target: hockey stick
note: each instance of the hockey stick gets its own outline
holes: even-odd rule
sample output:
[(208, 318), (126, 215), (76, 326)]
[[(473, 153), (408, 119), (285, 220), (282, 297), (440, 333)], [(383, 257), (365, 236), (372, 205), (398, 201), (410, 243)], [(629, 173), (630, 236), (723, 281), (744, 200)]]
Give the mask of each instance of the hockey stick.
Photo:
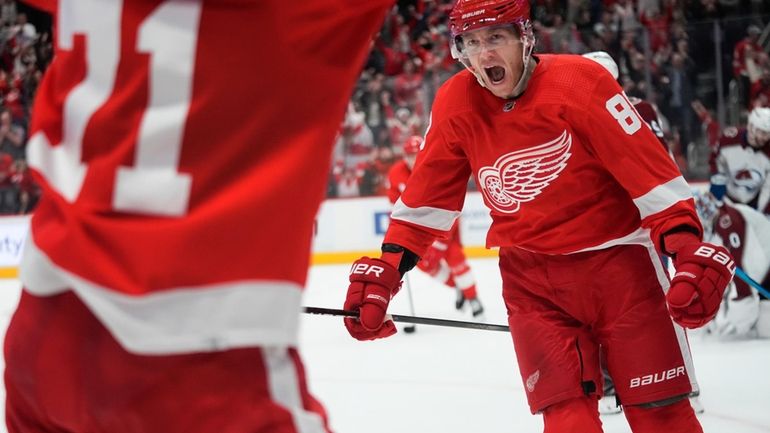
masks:
[[(415, 316), (415, 312), (412, 293), (410, 281), (408, 272), (405, 275), (405, 281), (407, 289), (408, 300), (410, 308), (410, 312), (412, 316)], [(408, 334), (414, 333), (416, 331), (416, 327), (413, 323), (404, 327), (404, 332)]]
[[(505, 325), (488, 324), (486, 323), (460, 321), (432, 318), (397, 315), (394, 314), (386, 316), (395, 322), (418, 324), (449, 327), (484, 330), (510, 332), (509, 327)], [(304, 313), (308, 314), (327, 315), (358, 318), (358, 312), (352, 311), (315, 307), (304, 307)]]
[(751, 286), (765, 297), (770, 299), (770, 292), (749, 276), (745, 272), (742, 268), (736, 267), (735, 275), (745, 282)]

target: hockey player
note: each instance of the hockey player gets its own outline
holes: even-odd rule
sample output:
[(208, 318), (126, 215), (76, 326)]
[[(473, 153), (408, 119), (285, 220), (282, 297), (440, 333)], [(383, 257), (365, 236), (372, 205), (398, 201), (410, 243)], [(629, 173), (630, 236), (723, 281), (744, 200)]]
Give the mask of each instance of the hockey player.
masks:
[[(359, 311), (359, 317), (344, 319), (349, 334), (360, 340), (383, 338), (397, 331), (386, 315), (388, 303), (400, 286), (401, 276), (413, 266), (435, 238), (450, 230), (462, 207), (468, 176), (473, 174), (493, 218), (486, 246), (499, 246), (502, 291), (521, 374), (532, 413), (543, 413), (545, 432), (601, 433), (596, 397), (601, 393), (600, 346), (625, 408), (625, 415), (634, 433), (703, 431), (689, 403), (691, 363), (682, 332), (671, 320), (689, 328), (701, 327), (716, 314), (722, 294), (734, 273), (734, 263), (725, 248), (701, 242), (702, 230), (687, 183), (651, 131), (636, 114), (618, 84), (600, 65), (576, 55), (531, 55), (534, 42), (527, 0), (458, 0), (449, 17), (454, 53), (467, 68), (446, 82), (436, 96), (424, 147), (419, 153), (409, 183), (394, 208), (380, 258), (361, 258), (352, 266), (345, 308)], [(670, 283), (657, 254), (672, 256), (678, 272)]]
[[(723, 245), (729, 250), (738, 265), (753, 279), (764, 287), (770, 287), (770, 223), (763, 214), (744, 204), (732, 204), (720, 200), (709, 191), (695, 195), (696, 207), (704, 228), (704, 238), (715, 244)], [(735, 278), (715, 320), (710, 325), (710, 329), (722, 338), (743, 338), (760, 337), (769, 338), (762, 323), (770, 323), (770, 301), (755, 292), (748, 283), (739, 278)]]
[[(483, 317), (483, 306), (478, 298), (475, 278), (466, 258), (460, 238), (459, 218), (450, 230), (448, 239), (435, 240), (417, 264), (418, 268), (443, 284), (457, 291), (457, 299), (454, 306), (459, 310), (463, 309), (468, 303), (473, 317), (478, 318)], [(414, 165), (415, 160), (424, 139), (418, 136), (411, 136), (406, 141), (403, 148), (404, 154), (403, 159), (392, 166), (388, 174), (388, 197), (391, 203), (395, 203), (403, 192)]]
[(725, 128), (716, 151), (716, 168), (718, 173), (727, 177), (727, 197), (734, 203), (742, 203), (758, 210), (770, 218), (770, 108), (756, 108), (751, 111), (746, 128), (737, 128), (733, 127)]
[(307, 275), (313, 220), (323, 196), (334, 136), (371, 42), (393, 0), (213, 1), (191, 0), (38, 0), (34, 2), (56, 14), (56, 55), (37, 92), (27, 153), (44, 193), (32, 221), (20, 274), (24, 289), (5, 338), (6, 415), (9, 433), (75, 432), (214, 433), (232, 432), (325, 433), (323, 408), (310, 396), (297, 347), (302, 291)]

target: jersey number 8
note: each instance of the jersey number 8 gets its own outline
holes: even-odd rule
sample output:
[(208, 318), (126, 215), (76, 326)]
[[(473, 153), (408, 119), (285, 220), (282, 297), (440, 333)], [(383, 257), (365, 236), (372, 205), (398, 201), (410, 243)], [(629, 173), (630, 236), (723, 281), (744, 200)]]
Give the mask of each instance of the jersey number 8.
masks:
[(642, 122), (638, 114), (627, 99), (623, 94), (618, 93), (607, 100), (605, 106), (609, 113), (616, 119), (623, 130), (629, 135), (631, 135), (638, 131), (642, 126)]

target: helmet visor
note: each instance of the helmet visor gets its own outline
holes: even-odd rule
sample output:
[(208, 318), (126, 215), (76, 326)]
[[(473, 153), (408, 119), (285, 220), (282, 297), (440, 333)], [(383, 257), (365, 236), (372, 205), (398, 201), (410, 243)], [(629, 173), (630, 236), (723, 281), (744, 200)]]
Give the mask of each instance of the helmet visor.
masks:
[(522, 43), (519, 37), (514, 25), (508, 24), (479, 29), (457, 35), (454, 39), (453, 54), (464, 57), (476, 56), (485, 50), (494, 50), (518, 43)]

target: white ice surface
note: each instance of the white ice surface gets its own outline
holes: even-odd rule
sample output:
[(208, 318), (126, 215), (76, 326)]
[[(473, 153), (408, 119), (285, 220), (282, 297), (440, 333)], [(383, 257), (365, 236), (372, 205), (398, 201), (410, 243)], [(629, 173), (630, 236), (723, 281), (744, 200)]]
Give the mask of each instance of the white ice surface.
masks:
[[(311, 389), (327, 408), (335, 433), (537, 433), (543, 431), (540, 416), (530, 415), (517, 369), (510, 336), (503, 332), (456, 329), (418, 325), (416, 333), (409, 335), (402, 332), (388, 339), (372, 342), (357, 342), (347, 335), (340, 318), (304, 315), (302, 319), (301, 349), (308, 372)], [(706, 433), (770, 433), (770, 340), (720, 342), (703, 335), (691, 335), (691, 342), (695, 365), (702, 392), (701, 400), (707, 411), (699, 417)], [(416, 271), (409, 273), (416, 315), (470, 321), (470, 314), (454, 311), (454, 293)], [(318, 266), (311, 269), (305, 305), (318, 307), (341, 308), (347, 283), (348, 266)], [(471, 260), (489, 323), (506, 324), (496, 259)], [(4, 330), (18, 298), (19, 282), (0, 280), (0, 329)], [(602, 417), (606, 433), (631, 432), (621, 414)], [(411, 314), (406, 293), (402, 291), (392, 303), (391, 313)]]

